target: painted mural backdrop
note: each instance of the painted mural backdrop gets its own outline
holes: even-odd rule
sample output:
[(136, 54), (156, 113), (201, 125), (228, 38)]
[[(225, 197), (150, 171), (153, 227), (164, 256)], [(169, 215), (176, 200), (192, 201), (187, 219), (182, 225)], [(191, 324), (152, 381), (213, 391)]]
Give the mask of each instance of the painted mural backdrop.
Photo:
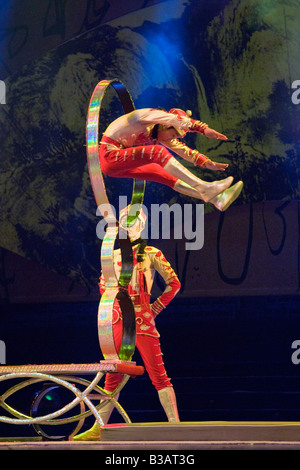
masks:
[[(38, 6), (35, 15), (26, 15), (27, 29), (19, 18), (13, 35), (2, 28), (2, 55), (1, 68), (5, 85), (5, 102), (0, 108), (1, 163), (0, 186), (1, 203), (0, 230), (0, 244), (3, 249), (39, 264), (89, 289), (93, 289), (99, 277), (99, 249), (101, 242), (96, 236), (97, 215), (86, 164), (85, 126), (88, 103), (95, 86), (102, 79), (119, 78), (130, 91), (136, 107), (179, 107), (192, 110), (193, 115), (229, 137), (227, 142), (211, 141), (202, 136), (190, 136), (185, 140), (213, 159), (230, 163), (228, 173), (245, 182), (244, 192), (225, 217), (236, 227), (245, 226), (245, 237), (250, 236), (243, 218), (256, 205), (256, 211), (271, 207), (269, 236), (278, 247), (288, 219), (282, 220), (282, 204), (292, 212), (284, 241), (293, 243), (287, 258), (282, 246), (281, 262), (290, 266), (292, 276), (287, 273), (283, 288), (298, 292), (299, 282), (299, 207), (299, 145), (300, 127), (297, 82), (300, 78), (300, 45), (299, 36), (300, 2), (296, 0), (231, 0), (210, 2), (174, 0), (143, 2), (133, 11), (109, 1), (74, 2), (70, 26), (70, 3), (46, 1), (47, 8)], [(220, 254), (210, 236), (198, 254), (193, 253), (192, 271), (210, 265), (212, 272), (207, 285), (221, 288), (244, 285), (247, 276), (235, 283), (221, 273)], [(147, 182), (145, 203), (196, 203), (166, 188)], [(105, 178), (109, 198), (117, 207), (119, 194), (131, 196), (132, 181)], [(100, 130), (123, 111), (113, 94), (105, 99)], [(225, 216), (206, 206), (207, 232), (213, 227), (216, 237)], [(165, 244), (168, 257), (182, 260), (186, 253), (174, 253), (174, 245), (179, 252), (183, 243)], [(247, 288), (256, 292), (259, 281), (255, 282), (258, 265), (253, 261), (253, 278)], [(187, 291), (189, 295), (199, 295), (197, 276), (189, 276), (195, 279)], [(204, 179), (209, 180), (220, 175), (192, 167)], [(244, 245), (237, 250), (239, 243), (235, 243), (235, 260), (245, 255)], [(2, 256), (2, 286), (5, 286), (5, 256)], [(252, 229), (251, 236), (260, 245), (256, 231)], [(272, 285), (272, 272), (266, 283)], [(265, 258), (260, 252), (257, 263)]]

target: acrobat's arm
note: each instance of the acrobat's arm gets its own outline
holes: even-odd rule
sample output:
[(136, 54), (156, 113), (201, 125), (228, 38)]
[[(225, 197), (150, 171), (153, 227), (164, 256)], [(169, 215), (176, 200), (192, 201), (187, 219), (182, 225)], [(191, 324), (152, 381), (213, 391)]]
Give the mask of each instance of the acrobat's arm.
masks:
[(188, 132), (195, 132), (200, 133), (206, 136), (206, 137), (221, 140), (228, 140), (226, 136), (213, 129), (211, 129), (208, 125), (203, 123), (200, 121), (192, 119), (189, 119), (191, 123), (189, 127)]
[(161, 251), (154, 249), (155, 253), (152, 259), (154, 269), (161, 275), (164, 280), (166, 287), (162, 294), (155, 300), (151, 306), (151, 310), (156, 317), (171, 301), (179, 291), (181, 286), (180, 282), (175, 272)]
[(211, 160), (206, 156), (196, 150), (192, 150), (183, 142), (182, 142), (177, 139), (173, 139), (165, 142), (164, 141), (164, 145), (184, 159), (192, 163), (196, 166), (200, 166), (214, 171), (225, 171), (229, 164), (215, 162)]

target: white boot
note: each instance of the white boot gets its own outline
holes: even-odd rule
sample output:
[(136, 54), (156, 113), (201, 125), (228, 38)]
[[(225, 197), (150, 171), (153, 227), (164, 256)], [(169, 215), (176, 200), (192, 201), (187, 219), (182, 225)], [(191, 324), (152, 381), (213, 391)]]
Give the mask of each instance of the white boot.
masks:
[(171, 157), (164, 167), (165, 170), (173, 176), (174, 176), (186, 183), (198, 192), (199, 196), (204, 202), (208, 202), (216, 196), (226, 190), (231, 184), (233, 180), (232, 176), (226, 178), (222, 180), (211, 182), (206, 182), (202, 180), (194, 175), (173, 157)]
[(211, 203), (219, 210), (224, 212), (237, 198), (240, 194), (243, 188), (243, 183), (244, 182), (240, 181), (234, 185), (230, 187), (220, 194), (219, 194), (209, 201)]
[(190, 186), (190, 185), (179, 179), (175, 184), (173, 189), (177, 192), (197, 199), (202, 199), (198, 191), (194, 188)]
[[(95, 421), (94, 425), (88, 430), (84, 432), (73, 437), (73, 440), (80, 441), (97, 441), (101, 439), (101, 426), (98, 421)], [(104, 425), (108, 423), (109, 419), (114, 408), (113, 404), (109, 401), (108, 402), (100, 411), (99, 414), (102, 420)], [(118, 400), (119, 394), (117, 394), (115, 398)]]
[(166, 414), (169, 422), (180, 422), (179, 416), (177, 408), (176, 396), (174, 390), (172, 386), (170, 386), (162, 389), (158, 391), (159, 400), (160, 400), (162, 407), (163, 407)]
[[(239, 182), (232, 186), (227, 189), (210, 200), (208, 202), (213, 204), (219, 211), (224, 211), (236, 200), (240, 193), (243, 187), (242, 181)], [(178, 180), (174, 186), (174, 190), (182, 194), (199, 199), (203, 199), (197, 190), (186, 183), (180, 180)]]

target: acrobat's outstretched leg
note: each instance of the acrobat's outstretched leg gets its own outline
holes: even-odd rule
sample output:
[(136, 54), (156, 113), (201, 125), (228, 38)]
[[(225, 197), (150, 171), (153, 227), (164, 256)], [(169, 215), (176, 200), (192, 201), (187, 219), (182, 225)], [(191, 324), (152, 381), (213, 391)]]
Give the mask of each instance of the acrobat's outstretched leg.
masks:
[[(212, 204), (219, 210), (224, 212), (237, 198), (243, 189), (243, 184), (241, 180), (235, 184), (231, 186), (221, 193), (218, 194), (214, 197), (207, 202)], [(203, 199), (199, 195), (199, 191), (181, 180), (177, 180), (175, 184), (173, 189), (178, 192), (185, 195), (198, 199)]]
[(224, 211), (236, 200), (243, 188), (242, 180), (230, 187), (234, 177), (228, 177), (222, 180), (211, 182), (206, 182), (202, 180), (194, 175), (182, 165), (172, 156), (165, 165), (164, 170), (168, 172), (173, 176), (177, 177), (178, 180), (174, 187), (174, 190), (192, 197), (199, 198), (206, 202), (211, 202), (219, 211)]

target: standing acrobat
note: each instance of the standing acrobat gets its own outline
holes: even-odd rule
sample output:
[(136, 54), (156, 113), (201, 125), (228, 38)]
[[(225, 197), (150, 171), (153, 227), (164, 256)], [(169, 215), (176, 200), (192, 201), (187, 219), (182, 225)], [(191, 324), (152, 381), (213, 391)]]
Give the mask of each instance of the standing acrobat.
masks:
[[(136, 346), (139, 351), (147, 372), (158, 394), (159, 399), (169, 422), (179, 422), (175, 392), (166, 371), (163, 360), (159, 338), (160, 336), (156, 328), (155, 321), (156, 316), (164, 309), (179, 291), (181, 284), (175, 272), (160, 250), (147, 244), (140, 236), (145, 226), (146, 217), (142, 209), (133, 227), (127, 228), (129, 237), (132, 243), (134, 264), (132, 278), (128, 287), (128, 291), (134, 305), (136, 320)], [(122, 314), (118, 302), (114, 304), (113, 319), (113, 333), (116, 350), (119, 351), (122, 340)], [(166, 288), (154, 302), (150, 305), (150, 295), (156, 271), (163, 278)], [(101, 428), (97, 421), (91, 429), (74, 437), (74, 440), (99, 440)], [(105, 379), (105, 390), (113, 392), (123, 378), (122, 374), (108, 373)], [(113, 408), (113, 404), (107, 403), (99, 412), (105, 425), (108, 421)], [(121, 255), (120, 250), (114, 250), (114, 265), (116, 276), (121, 272)], [(126, 220), (129, 206), (120, 212), (120, 225), (126, 228), (124, 221)], [(101, 296), (104, 292), (106, 287), (103, 275), (101, 275), (99, 284)]]

